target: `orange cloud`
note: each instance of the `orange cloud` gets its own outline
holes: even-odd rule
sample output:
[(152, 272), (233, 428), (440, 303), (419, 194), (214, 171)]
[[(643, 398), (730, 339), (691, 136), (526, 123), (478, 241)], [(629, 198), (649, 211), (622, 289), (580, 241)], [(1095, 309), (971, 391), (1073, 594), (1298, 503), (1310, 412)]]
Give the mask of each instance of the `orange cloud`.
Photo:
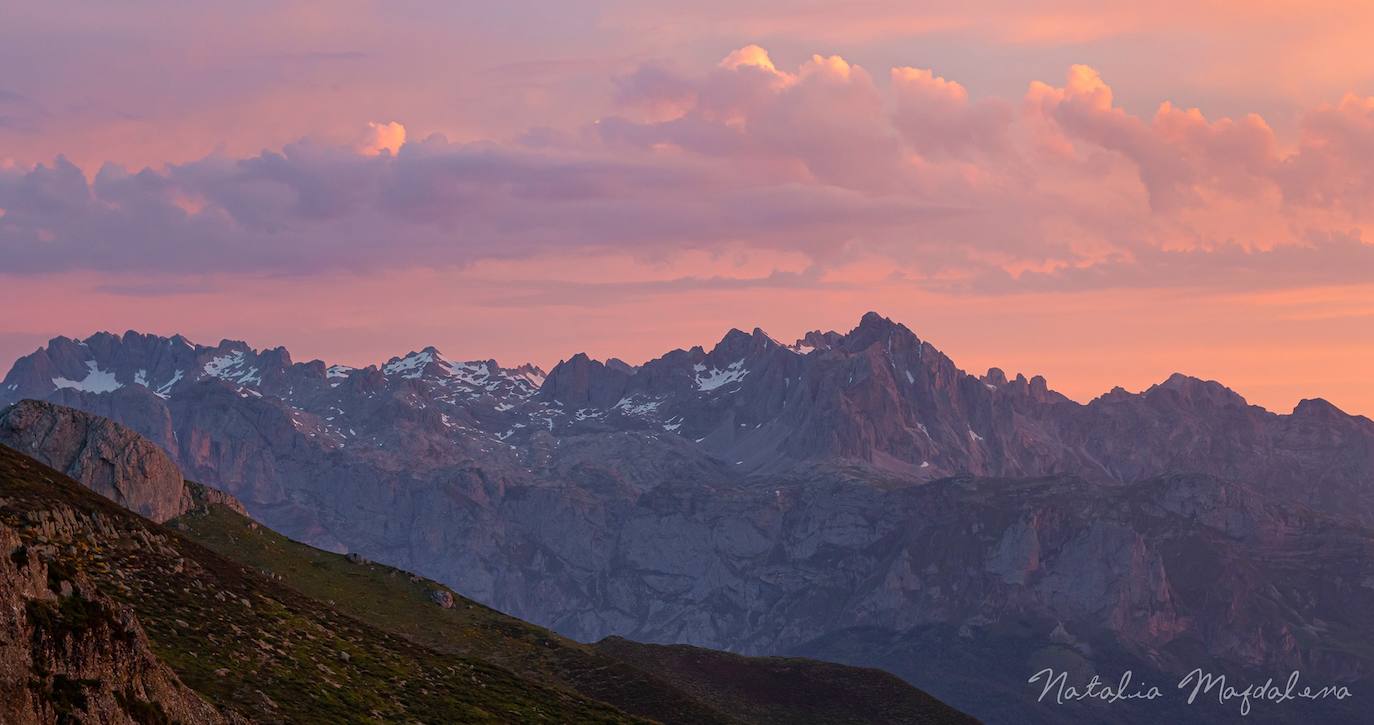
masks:
[(777, 70), (767, 51), (758, 45), (750, 44), (731, 52), (719, 62), (719, 67), (731, 70), (736, 70), (744, 66), (756, 67), (776, 73)]
[(363, 141), (358, 146), (359, 153), (370, 156), (378, 156), (384, 151), (394, 156), (406, 140), (406, 129), (401, 123), (394, 121), (384, 123), (370, 122)]

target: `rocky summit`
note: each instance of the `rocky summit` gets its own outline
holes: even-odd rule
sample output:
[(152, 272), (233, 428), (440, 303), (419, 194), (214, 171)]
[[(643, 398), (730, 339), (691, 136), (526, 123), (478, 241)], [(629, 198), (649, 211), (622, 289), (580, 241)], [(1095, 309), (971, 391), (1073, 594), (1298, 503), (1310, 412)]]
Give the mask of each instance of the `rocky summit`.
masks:
[(759, 330), (731, 330), (715, 346), (674, 350), (638, 366), (576, 354), (547, 371), (481, 359), (459, 362), (431, 347), (357, 370), (226, 340), (215, 347), (136, 333), (60, 339), (18, 361), (0, 385), (0, 402), (43, 399), (114, 418), (152, 440), (191, 478), (225, 490), (265, 525), (315, 546), (417, 571), (483, 603), (586, 642), (608, 637), (712, 647), (747, 654), (798, 654), (881, 667), (990, 722), (1057, 721), (1059, 709), (1028, 716), (1026, 680), (1044, 660), (1085, 668), (1132, 667), (1170, 677), (1201, 659), (1248, 674), (1301, 666), (1305, 674), (1358, 682), (1370, 675), (1374, 633), (1358, 619), (1373, 602), (1374, 422), (1311, 399), (1284, 415), (1253, 406), (1221, 384), (1178, 374), (1138, 394), (1117, 389), (1084, 404), (1067, 399), (1038, 376), (968, 373), (906, 326), (870, 312), (847, 332), (814, 332), (789, 345)]

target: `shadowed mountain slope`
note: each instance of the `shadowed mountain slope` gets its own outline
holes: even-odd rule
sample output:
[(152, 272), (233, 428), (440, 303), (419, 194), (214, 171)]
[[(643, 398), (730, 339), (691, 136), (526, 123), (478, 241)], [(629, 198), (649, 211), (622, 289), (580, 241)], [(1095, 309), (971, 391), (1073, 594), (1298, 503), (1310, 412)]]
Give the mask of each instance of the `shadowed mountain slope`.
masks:
[[(81, 582), (76, 595), (31, 587), (17, 596), (37, 607), (52, 598), (65, 613), (71, 602), (99, 601), (108, 592), (110, 611), (123, 612), (128, 631), (148, 630), (148, 666), (179, 687), (178, 677), (228, 716), (263, 721), (348, 721), (373, 718), (445, 722), (493, 720), (613, 721), (641, 719), (687, 723), (775, 722), (786, 711), (782, 703), (765, 701), (738, 713), (722, 708), (712, 692), (679, 688), (671, 670), (661, 674), (481, 606), (432, 581), (353, 556), (345, 557), (293, 542), (245, 517), (239, 503), (212, 489), (185, 481), (187, 511), (163, 528), (122, 509), (39, 463), (0, 445), (0, 522), (14, 532), (11, 558), (36, 558), (62, 581)], [(848, 708), (927, 713), (938, 720), (956, 722), (967, 718), (903, 683), (895, 689), (886, 674), (798, 660), (790, 686), (843, 671), (850, 680), (882, 684), (854, 692)], [(72, 697), (104, 706), (98, 695), (120, 683), (106, 672), (140, 660), (120, 651), (101, 677), (87, 677)], [(778, 679), (767, 662), (745, 659), (739, 676)], [(45, 411), (79, 419), (87, 414), (57, 409)], [(112, 423), (115, 435), (128, 432)]]

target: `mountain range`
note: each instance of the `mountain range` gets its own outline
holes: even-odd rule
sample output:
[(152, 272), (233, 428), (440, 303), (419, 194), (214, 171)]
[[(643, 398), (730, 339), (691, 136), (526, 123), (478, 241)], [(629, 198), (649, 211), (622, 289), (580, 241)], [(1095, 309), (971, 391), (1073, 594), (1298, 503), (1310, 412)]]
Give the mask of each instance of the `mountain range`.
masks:
[[(1309, 676), (1360, 682), (1374, 663), (1374, 632), (1364, 619), (1374, 602), (1374, 422), (1307, 399), (1286, 415), (1265, 411), (1218, 383), (1177, 374), (1139, 394), (1118, 389), (1082, 405), (1057, 393), (1041, 377), (969, 374), (905, 326), (870, 312), (850, 332), (813, 332), (789, 345), (758, 331), (731, 330), (713, 348), (676, 349), (639, 366), (575, 354), (548, 371), (487, 360), (454, 361), (430, 347), (366, 368), (293, 361), (288, 352), (226, 340), (213, 347), (135, 332), (58, 339), (18, 361), (0, 384), (0, 404), (42, 399), (116, 420), (161, 448), (186, 477), (225, 490), (261, 523), (301, 542), (415, 571), (485, 604), (586, 643), (617, 635), (635, 641), (703, 646), (745, 654), (800, 655), (883, 668), (969, 713), (993, 722), (1062, 721), (1065, 709), (1029, 708), (1027, 678), (1048, 661), (1082, 672), (1130, 668), (1167, 678), (1209, 662), (1242, 676), (1302, 669)], [(1152, 722), (1159, 710), (1111, 711), (1125, 721)], [(1187, 717), (1225, 721), (1233, 712), (1192, 708)]]
[[(655, 647), (619, 640), (584, 646), (482, 606), (433, 581), (358, 557), (333, 554), (292, 541), (250, 519), (236, 499), (181, 477), (155, 446), (120, 425), (84, 412), (37, 401), (23, 401), (0, 414), (0, 419), (0, 584), (0, 722), (18, 723), (545, 722), (646, 723), (955, 723), (972, 721), (887, 673), (795, 658), (751, 658), (688, 647)], [(178, 508), (140, 516), (148, 500), (179, 501)], [(143, 476), (149, 466), (170, 476)]]

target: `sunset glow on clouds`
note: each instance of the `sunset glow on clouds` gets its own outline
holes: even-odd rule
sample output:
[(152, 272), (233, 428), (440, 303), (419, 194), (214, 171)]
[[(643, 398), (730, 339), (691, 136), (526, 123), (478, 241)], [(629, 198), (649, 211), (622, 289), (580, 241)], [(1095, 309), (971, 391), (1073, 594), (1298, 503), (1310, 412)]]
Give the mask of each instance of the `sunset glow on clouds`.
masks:
[(384, 123), (369, 122), (362, 141), (357, 147), (358, 153), (367, 156), (376, 156), (384, 152), (390, 155), (396, 154), (405, 143), (406, 135), (405, 127), (398, 122), (392, 121)]
[[(530, 359), (548, 365), (579, 350), (641, 359), (673, 347), (710, 342), (729, 326), (763, 325), (780, 338), (853, 323), (868, 308), (900, 319), (965, 365), (1016, 368), (1079, 398), (1160, 381), (1175, 369), (1224, 380), (1255, 401), (1285, 411), (1300, 397), (1324, 396), (1354, 412), (1374, 414), (1374, 311), (1374, 67), (1368, 60), (1320, 61), (1349, 42), (1350, 27), (1316, 20), (1283, 3), (1257, 3), (1247, 23), (1267, 29), (1292, 66), (1276, 70), (1271, 48), (1234, 48), (1254, 62), (1255, 76), (1232, 81), (1237, 58), (1190, 58), (1189, 32), (1155, 10), (1114, 11), (1070, 2), (1030, 19), (1018, 3), (972, 16), (932, 2), (927, 14), (874, 3), (865, 22), (816, 4), (778, 13), (704, 5), (666, 20), (659, 49), (632, 38), (642, 11), (610, 2), (594, 22), (553, 8), (531, 29), (515, 31), (517, 17), (467, 8), (479, 26), (515, 33), (498, 49), (486, 32), (391, 16), (372, 34), (307, 2), (277, 12), (311, 48), (258, 47), (230, 32), (192, 66), (237, 46), (243, 67), (202, 77), (266, 122), (231, 130), (134, 81), (125, 90), (172, 136), (93, 150), (87, 140), (142, 124), (107, 114), (89, 86), (73, 80), (71, 98), (0, 85), (0, 302), (26, 310), (0, 322), (0, 358), (27, 352), (48, 336), (130, 327), (205, 338), (234, 336), (359, 365), (432, 343), (455, 355)], [(954, 49), (948, 59), (971, 79), (942, 68), (940, 46), (957, 37), (1028, 67), (1074, 56), (1013, 88)], [(549, 41), (564, 57), (507, 57), (534, 48), (561, 23), (568, 37)], [(442, 31), (473, 34), (472, 57), (449, 56)], [(399, 60), (427, 53), (434, 66), (381, 81)], [(1146, 47), (1160, 57), (1149, 78), (1121, 59)], [(1196, 23), (1211, 32), (1233, 15), (1202, 2)], [(7, 51), (41, 67), (42, 53), (27, 35)], [(726, 39), (703, 29), (711, 16), (738, 13)], [(1208, 103), (1197, 78), (1218, 78), (1220, 103)], [(279, 326), (269, 301), (291, 308), (295, 328)], [(402, 26), (416, 30), (410, 44), (385, 44)], [(918, 41), (903, 59), (891, 44), (902, 37)], [(1293, 67), (1311, 74), (1308, 85), (1291, 84)], [(37, 10), (17, 27), (43, 28)], [(1347, 20), (1369, 30), (1369, 19), (1351, 10)], [(1172, 77), (1185, 98), (1166, 95)], [(1137, 85), (1166, 94), (1148, 100)]]

